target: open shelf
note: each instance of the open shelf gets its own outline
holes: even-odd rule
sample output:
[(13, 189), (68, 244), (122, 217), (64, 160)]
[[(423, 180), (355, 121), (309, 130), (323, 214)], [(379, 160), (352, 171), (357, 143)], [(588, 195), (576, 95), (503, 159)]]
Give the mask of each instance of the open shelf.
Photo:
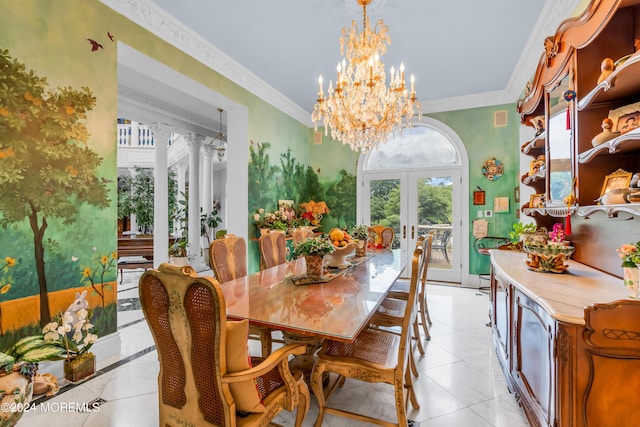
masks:
[(588, 163), (598, 156), (626, 153), (640, 150), (640, 127), (593, 148), (579, 154), (578, 158), (578, 162), (582, 164)]
[(544, 169), (531, 176), (527, 174), (523, 176), (522, 181), (523, 184), (527, 185), (531, 185), (536, 182), (543, 180), (546, 178), (546, 169)]
[(595, 103), (608, 102), (627, 98), (640, 92), (640, 78), (637, 77), (640, 75), (640, 52), (636, 52), (605, 79), (592, 90), (580, 99), (576, 106), (579, 112)]
[(521, 148), (521, 152), (525, 154), (530, 154), (533, 150), (542, 149), (545, 147), (545, 141), (546, 131), (543, 132), (530, 141), (523, 144)]
[(613, 218), (617, 217), (621, 213), (626, 213), (637, 216), (640, 216), (640, 203), (630, 203), (628, 204), (604, 205), (581, 206), (576, 213), (581, 217), (588, 218), (593, 214), (597, 212), (605, 212), (609, 218)]

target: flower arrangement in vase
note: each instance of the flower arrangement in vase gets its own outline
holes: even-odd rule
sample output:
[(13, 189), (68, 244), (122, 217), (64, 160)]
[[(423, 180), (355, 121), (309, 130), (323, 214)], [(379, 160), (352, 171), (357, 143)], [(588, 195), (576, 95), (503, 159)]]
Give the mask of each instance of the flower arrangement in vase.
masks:
[(359, 257), (366, 256), (367, 252), (369, 236), (369, 230), (368, 226), (364, 225), (355, 225), (351, 230), (351, 237), (357, 241), (356, 254)]
[(93, 326), (90, 322), (92, 311), (85, 299), (87, 292), (86, 290), (81, 293), (76, 292), (76, 300), (69, 306), (65, 312), (58, 315), (57, 319), (47, 324), (43, 329), (45, 342), (57, 345), (64, 354), (64, 368), (65, 378), (71, 381), (78, 381), (95, 373), (95, 355), (89, 351), (97, 339), (97, 335), (91, 332)]
[(635, 244), (622, 244), (617, 250), (618, 256), (622, 259), (623, 277), (623, 284), (629, 289), (629, 297), (635, 299), (640, 299), (640, 241)]
[(316, 202), (311, 200), (311, 201), (299, 204), (302, 211), (300, 216), (308, 220), (310, 225), (314, 226), (318, 226), (324, 214), (331, 212), (324, 201)]
[(288, 219), (283, 209), (277, 210), (273, 212), (266, 212), (264, 208), (260, 208), (253, 214), (253, 218), (256, 223), (257, 228), (261, 230), (271, 230), (286, 231), (287, 227)]
[(328, 238), (323, 236), (319, 236), (312, 238), (308, 238), (296, 244), (294, 244), (292, 254), (293, 260), (304, 256), (307, 264), (307, 276), (318, 277), (322, 275), (323, 265), (323, 259), (324, 255), (331, 253), (336, 249)]

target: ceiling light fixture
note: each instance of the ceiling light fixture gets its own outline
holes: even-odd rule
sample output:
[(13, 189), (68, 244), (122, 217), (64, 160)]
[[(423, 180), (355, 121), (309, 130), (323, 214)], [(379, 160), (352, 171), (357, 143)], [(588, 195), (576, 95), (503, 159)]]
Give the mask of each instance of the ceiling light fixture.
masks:
[(411, 75), (411, 92), (406, 91), (404, 75), (404, 63), (396, 71), (393, 66), (390, 71), (390, 82), (387, 88), (384, 66), (380, 59), (392, 41), (388, 34), (389, 28), (379, 19), (373, 31), (366, 13), (366, 8), (372, 0), (356, 0), (363, 10), (363, 30), (361, 34), (354, 19), (351, 28), (343, 28), (340, 40), (342, 60), (337, 67), (337, 78), (335, 90), (330, 80), (326, 99), (323, 95), (322, 76), (320, 76), (318, 98), (311, 116), (316, 131), (318, 122), (322, 121), (326, 136), (331, 126), (331, 138), (341, 141), (355, 151), (367, 152), (386, 142), (391, 134), (402, 130), (403, 122), (406, 127), (411, 128), (415, 105), (421, 118), (421, 107), (417, 100), (415, 89), (415, 77)]
[(220, 130), (216, 136), (216, 139), (220, 140), (219, 141), (219, 146), (215, 148), (217, 152), (217, 156), (220, 162), (224, 159), (225, 151), (226, 153), (225, 140), (226, 138), (224, 133), (222, 131), (222, 114), (224, 110), (221, 108), (219, 108), (217, 109), (220, 115), (220, 120), (219, 122), (220, 126)]

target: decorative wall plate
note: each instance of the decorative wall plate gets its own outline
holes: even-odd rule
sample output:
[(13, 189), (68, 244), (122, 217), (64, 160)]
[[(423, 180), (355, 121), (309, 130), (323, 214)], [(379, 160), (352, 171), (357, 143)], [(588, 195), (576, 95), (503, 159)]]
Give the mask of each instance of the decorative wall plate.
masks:
[(491, 181), (495, 181), (503, 175), (504, 171), (504, 165), (498, 160), (493, 158), (484, 162), (482, 166), (482, 172), (485, 177)]

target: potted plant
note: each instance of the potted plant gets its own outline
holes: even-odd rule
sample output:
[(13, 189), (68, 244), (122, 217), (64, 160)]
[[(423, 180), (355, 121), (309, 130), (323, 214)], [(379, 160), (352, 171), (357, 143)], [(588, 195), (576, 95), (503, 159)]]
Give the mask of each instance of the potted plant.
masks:
[[(521, 222), (517, 222), (512, 225), (512, 231), (509, 232), (509, 236), (511, 241), (511, 245), (512, 249), (517, 250), (522, 249), (522, 244), (531, 241), (531, 236), (538, 232), (538, 226), (534, 223), (529, 223), (525, 224)], [(545, 237), (546, 235), (546, 229), (545, 231)]]
[(64, 356), (64, 374), (66, 379), (73, 382), (79, 381), (95, 373), (95, 355), (89, 351), (97, 339), (97, 335), (91, 332), (93, 326), (90, 321), (93, 312), (85, 299), (87, 292), (86, 290), (81, 293), (76, 292), (76, 298), (65, 312), (59, 314), (55, 320), (47, 324), (43, 329), (45, 343), (57, 346)]
[(220, 208), (220, 205), (218, 201), (213, 203), (212, 209), (209, 213), (203, 212), (201, 207), (200, 218), (200, 222), (201, 236), (206, 238), (207, 244), (207, 248), (211, 243), (215, 236), (215, 231), (222, 221), (222, 219), (218, 216), (218, 212)]
[(368, 226), (364, 225), (356, 225), (351, 229), (351, 233), (352, 238), (357, 240), (356, 255), (359, 257), (366, 256), (367, 252), (368, 243), (369, 235), (369, 231)]
[(169, 247), (169, 251), (170, 263), (183, 266), (188, 264), (188, 252), (187, 252), (189, 244), (186, 236), (182, 236), (177, 238), (173, 244)]
[(336, 249), (328, 238), (324, 236), (318, 236), (313, 238), (308, 238), (294, 245), (292, 253), (292, 257), (296, 259), (300, 257), (305, 257), (307, 269), (307, 276), (316, 277), (322, 276), (323, 264), (323, 259), (324, 255), (331, 253)]

